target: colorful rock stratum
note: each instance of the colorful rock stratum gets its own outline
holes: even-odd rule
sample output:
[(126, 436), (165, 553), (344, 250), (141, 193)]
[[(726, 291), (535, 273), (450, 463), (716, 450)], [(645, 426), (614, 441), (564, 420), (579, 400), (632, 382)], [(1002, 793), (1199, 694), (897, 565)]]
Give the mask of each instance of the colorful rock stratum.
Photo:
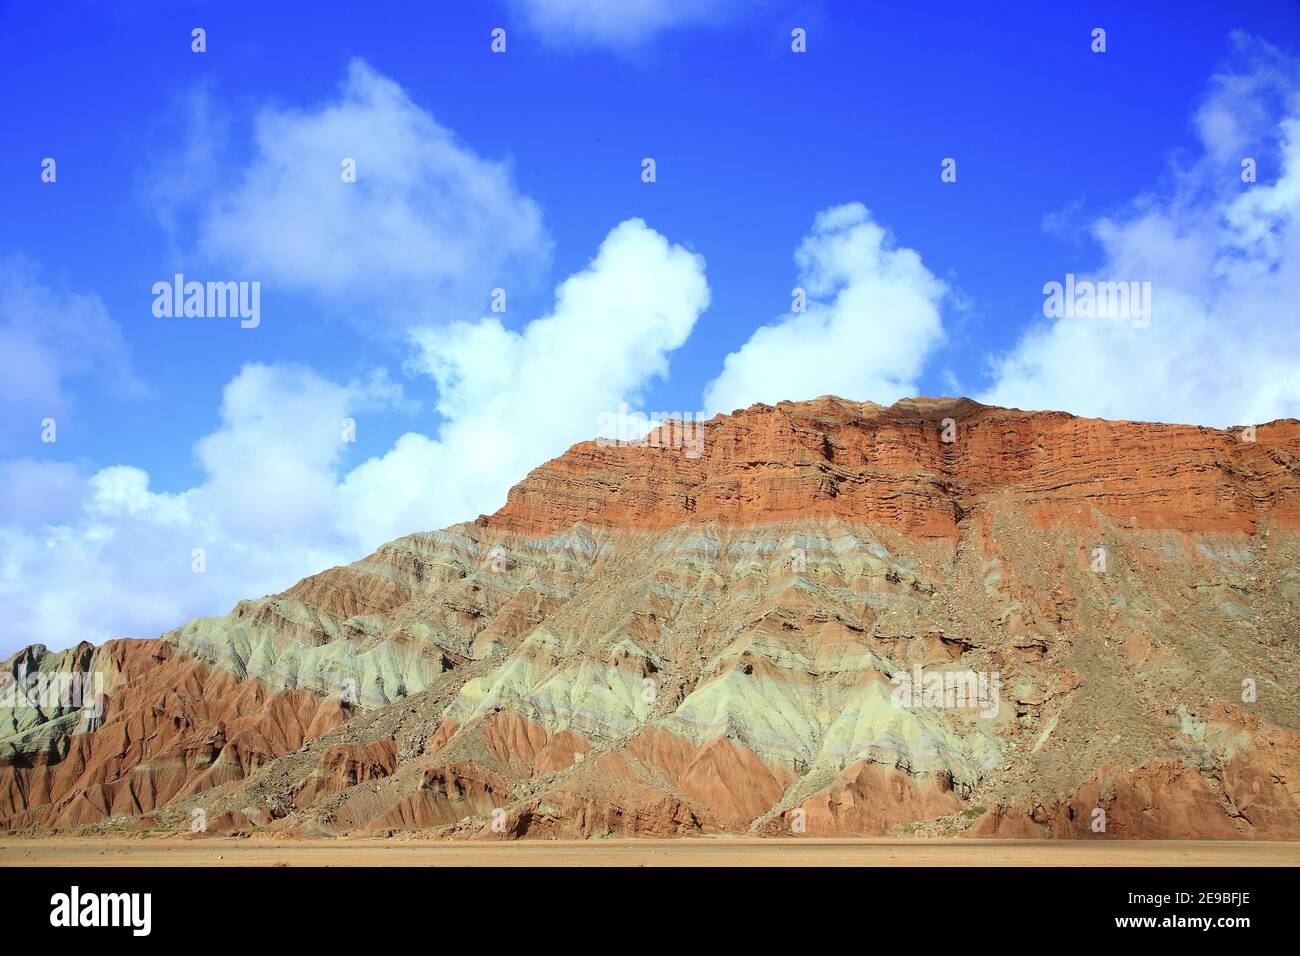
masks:
[(394, 834), (487, 839), (606, 836), (967, 834), (978, 837), (1297, 839), (1300, 835), (1300, 421), (1278, 421), (1247, 431), (1099, 420), (988, 407), (966, 400), (907, 399), (890, 407), (828, 398), (747, 409), (703, 423), (703, 447), (671, 440), (610, 447), (587, 441), (527, 475), (494, 516), (388, 543), (369, 557), (149, 640), (125, 639), (56, 653), (30, 646), (6, 662), (8, 691), (57, 674), (98, 674), (106, 693), (101, 714), (10, 697), (0, 716), (0, 829)]

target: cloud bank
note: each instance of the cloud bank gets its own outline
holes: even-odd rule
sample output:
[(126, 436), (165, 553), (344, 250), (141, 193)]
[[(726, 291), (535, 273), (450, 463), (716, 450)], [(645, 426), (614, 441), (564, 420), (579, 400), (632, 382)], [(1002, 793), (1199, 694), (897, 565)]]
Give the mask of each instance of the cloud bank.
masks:
[[(1066, 410), (1089, 416), (1192, 423), (1222, 427), (1300, 416), (1300, 154), (1300, 67), (1263, 43), (1239, 35), (1231, 65), (1215, 77), (1194, 121), (1202, 152), (1190, 165), (1175, 167), (1169, 191), (1137, 198), (1124, 212), (1094, 220), (1090, 232), (1102, 250), (1101, 264), (1080, 279), (1151, 282), (1150, 326), (1137, 328), (1123, 318), (1063, 318), (1037, 321), (1009, 354), (992, 359), (993, 385), (977, 397), (990, 404)], [(1255, 160), (1259, 182), (1242, 182), (1242, 160)]]

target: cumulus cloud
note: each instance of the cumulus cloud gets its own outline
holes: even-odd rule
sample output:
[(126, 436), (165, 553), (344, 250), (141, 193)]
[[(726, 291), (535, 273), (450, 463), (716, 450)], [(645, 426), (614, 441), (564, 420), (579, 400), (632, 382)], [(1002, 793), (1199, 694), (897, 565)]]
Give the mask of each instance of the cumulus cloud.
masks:
[(121, 330), (98, 297), (66, 291), (43, 282), (36, 264), (24, 258), (0, 259), (0, 448), (39, 438), (43, 418), (55, 418), (57, 426), (73, 406), (69, 384), (93, 376), (110, 387), (130, 392), (142, 389), (133, 375)]
[[(1300, 331), (1296, 303), (1300, 301), (1300, 65), (1259, 41), (1237, 36), (1231, 65), (1213, 79), (1195, 118), (1201, 155), (1176, 167), (1168, 193), (1142, 196), (1121, 213), (1095, 220), (1089, 230), (1101, 249), (1101, 265), (1076, 278), (1090, 282), (1151, 282), (1150, 325), (1121, 317), (1040, 319), (1009, 353), (993, 360), (994, 384), (979, 397), (985, 402), (1031, 408), (1055, 408), (1092, 416), (1192, 423), (1222, 427), (1300, 415)], [(1256, 161), (1259, 182), (1243, 183), (1241, 161), (1247, 157)], [(1042, 281), (1065, 281), (1062, 274)]]
[[(512, 332), (493, 317), (415, 333), (418, 366), (437, 380), (443, 424), (433, 438), (416, 432), (402, 436), (386, 454), (347, 468), (344, 421), (395, 404), (401, 395), (383, 374), (349, 384), (332, 383), (305, 367), (249, 364), (224, 388), (218, 428), (195, 444), (204, 480), (177, 494), (153, 490), (146, 470), (119, 464), (83, 477), (68, 465), (11, 462), (0, 468), (0, 501), (24, 501), (41, 481), (58, 485), (61, 504), (57, 514), (17, 506), (0, 512), (0, 598), (8, 619), (0, 654), (34, 641), (57, 647), (85, 640), (155, 635), (198, 614), (223, 613), (239, 599), (281, 590), (302, 576), (359, 558), (390, 538), (470, 519), (502, 505), (507, 488), (535, 465), (595, 432), (597, 418), (667, 371), (668, 354), (684, 342), (709, 299), (703, 261), (635, 219), (613, 229), (589, 265), (559, 286), (553, 311)], [(203, 549), (203, 573), (193, 571), (195, 548)]]
[(807, 292), (806, 312), (794, 312), (756, 331), (740, 350), (727, 356), (721, 374), (706, 388), (705, 405), (711, 411), (729, 412), (759, 401), (804, 400), (827, 394), (884, 402), (917, 392), (913, 380), (944, 334), (939, 308), (949, 290), (923, 264), (917, 251), (899, 246), (861, 203), (854, 203), (826, 209), (816, 217), (813, 228), (796, 252), (798, 287)]
[(547, 42), (553, 45), (582, 47), (600, 45), (615, 48), (629, 48), (647, 41), (663, 31), (675, 28), (721, 22), (745, 5), (745, 0), (697, 0), (687, 3), (670, 0), (515, 0), (515, 5)]
[[(532, 468), (577, 442), (594, 436), (599, 414), (614, 411), (621, 401), (636, 403), (644, 386), (668, 371), (668, 354), (684, 343), (710, 298), (702, 258), (672, 244), (637, 218), (613, 228), (588, 267), (559, 285), (553, 311), (514, 333), (494, 318), (413, 333), (420, 354), (415, 363), (438, 382), (443, 425), (436, 441), (407, 434), (387, 456), (364, 463), (348, 477), (351, 517), (358, 527), (383, 527), (387, 533), (462, 521), (500, 506), (509, 487)], [(409, 474), (439, 474), (438, 481), (424, 484), (409, 482)]]
[[(517, 191), (509, 166), (477, 155), (410, 98), (400, 85), (358, 60), (352, 62), (337, 99), (307, 110), (265, 108), (256, 119), (252, 161), (238, 172), (237, 181), (199, 215), (197, 249), (211, 259), (230, 264), (242, 277), (309, 293), (343, 304), (366, 301), (368, 319), (381, 304), (383, 316), (399, 323), (473, 314), (506, 275), (532, 277), (549, 258), (550, 244), (538, 206)], [(356, 182), (343, 181), (343, 160), (355, 160)]]

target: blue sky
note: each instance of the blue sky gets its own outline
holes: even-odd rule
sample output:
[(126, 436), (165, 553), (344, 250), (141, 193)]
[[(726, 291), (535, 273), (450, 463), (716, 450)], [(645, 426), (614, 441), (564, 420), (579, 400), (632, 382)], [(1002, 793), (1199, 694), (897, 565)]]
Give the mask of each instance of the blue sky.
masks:
[[(158, 631), (366, 552), (385, 539), (491, 512), (527, 469), (594, 432), (597, 417), (623, 401), (646, 411), (711, 411), (832, 392), (887, 404), (907, 394), (960, 394), (1025, 407), (1222, 426), (1300, 414), (1295, 284), (1299, 12), (1296, 3), (1043, 5), (881, 5), (714, 0), (691, 5), (689, 20), (657, 0), (521, 0), (459, 5), (314, 3), (308, 16), (250, 3), (5, 4), (0, 10), (0, 94), (4, 107), (0, 218), (0, 594), (21, 621), (0, 652), (35, 639), (53, 645)], [(1151, 323), (1045, 319), (1043, 284), (1067, 275), (1153, 283)], [(156, 318), (150, 287), (179, 271), (191, 279), (260, 282), (262, 317), (254, 330), (220, 318)], [(792, 323), (792, 287), (809, 287), (810, 312)], [(339, 161), (358, 158), (358, 183), (340, 183)], [(341, 417), (357, 420), (354, 444), (333, 436)], [(1241, 158), (1258, 161), (1258, 182), (1241, 182)], [(807, 30), (807, 53), (791, 52), (792, 28)], [(957, 159), (957, 182), (940, 182), (943, 158)], [(507, 312), (488, 309), (494, 287), (507, 290)], [(192, 28), (206, 29), (206, 53), (191, 51)], [(506, 53), (489, 49), (495, 27), (506, 29)], [(657, 181), (642, 182), (642, 158), (655, 158)], [(56, 182), (41, 181), (43, 158), (56, 159)], [(41, 440), (45, 418), (57, 421), (57, 442)], [(1096, 27), (1106, 29), (1105, 53), (1090, 49)], [(581, 278), (558, 303), (558, 285)]]

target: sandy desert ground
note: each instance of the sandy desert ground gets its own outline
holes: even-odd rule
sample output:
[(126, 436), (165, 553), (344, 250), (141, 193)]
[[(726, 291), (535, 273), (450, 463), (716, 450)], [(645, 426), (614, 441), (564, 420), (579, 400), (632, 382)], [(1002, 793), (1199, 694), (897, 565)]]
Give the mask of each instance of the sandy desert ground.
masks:
[(769, 840), (739, 839), (460, 842), (357, 840), (278, 841), (224, 838), (119, 839), (96, 840), (59, 838), (0, 838), (0, 866), (570, 866), (744, 866), (767, 865), (804, 866), (1295, 866), (1300, 865), (1300, 842), (1130, 841), (1099, 842), (846, 839)]

